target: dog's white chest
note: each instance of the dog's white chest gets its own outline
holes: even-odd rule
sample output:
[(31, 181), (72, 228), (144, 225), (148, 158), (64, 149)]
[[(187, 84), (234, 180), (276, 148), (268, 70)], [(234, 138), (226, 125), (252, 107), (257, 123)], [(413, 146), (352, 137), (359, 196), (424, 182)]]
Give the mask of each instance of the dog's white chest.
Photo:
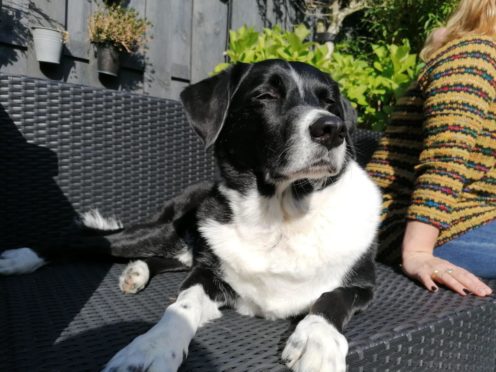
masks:
[(255, 193), (251, 195), (228, 194), (234, 217), (232, 223), (224, 224), (210, 220), (200, 226), (201, 233), (208, 241), (215, 253), (221, 260), (224, 280), (241, 296), (236, 306), (239, 312), (249, 315), (260, 315), (269, 318), (282, 318), (297, 314), (308, 309), (321, 294), (339, 287), (351, 268), (371, 244), (377, 227), (380, 199), (378, 191), (360, 168), (353, 163), (336, 185), (314, 193), (303, 211), (292, 210), (291, 202), (264, 198)]

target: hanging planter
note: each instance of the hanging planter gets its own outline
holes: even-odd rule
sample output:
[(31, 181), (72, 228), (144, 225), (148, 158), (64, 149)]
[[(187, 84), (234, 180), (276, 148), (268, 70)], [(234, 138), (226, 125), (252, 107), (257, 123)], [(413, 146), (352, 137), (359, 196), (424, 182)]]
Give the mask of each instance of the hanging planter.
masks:
[(120, 61), (120, 53), (118, 49), (114, 45), (106, 44), (97, 44), (97, 63), (98, 73), (113, 76), (118, 76)]
[(97, 64), (99, 73), (114, 76), (118, 76), (120, 53), (135, 53), (140, 47), (144, 47), (147, 41), (146, 34), (147, 29), (151, 25), (145, 18), (141, 18), (135, 10), (125, 8), (117, 4), (111, 5), (106, 4), (96, 12), (91, 15), (89, 22), (89, 31), (90, 41), (97, 45)]
[(37, 60), (41, 62), (56, 64), (60, 63), (61, 54), (63, 45), (67, 36), (67, 32), (51, 28), (41, 27), (33, 27), (32, 31), (35, 51)]
[(328, 31), (329, 27), (328, 23), (326, 19), (317, 19), (315, 23), (315, 26), (313, 40), (318, 43), (323, 44), (329, 43), (333, 43), (336, 37), (336, 35), (335, 34)]
[(320, 44), (324, 44), (328, 42), (334, 42), (336, 35), (329, 32), (316, 32), (314, 35), (314, 41)]

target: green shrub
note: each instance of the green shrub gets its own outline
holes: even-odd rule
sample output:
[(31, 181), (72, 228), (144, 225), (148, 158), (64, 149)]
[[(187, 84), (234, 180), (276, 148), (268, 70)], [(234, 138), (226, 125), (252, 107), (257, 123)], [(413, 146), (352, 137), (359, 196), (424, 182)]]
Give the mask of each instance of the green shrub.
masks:
[(327, 46), (305, 40), (311, 32), (303, 25), (297, 25), (292, 32), (283, 31), (278, 25), (271, 29), (266, 28), (260, 33), (253, 29), (255, 28), (243, 26), (235, 31), (231, 30), (229, 33), (229, 48), (225, 53), (229, 58), (230, 63), (223, 63), (216, 66), (213, 73), (217, 73), (224, 69), (232, 63), (239, 62), (253, 63), (269, 59), (279, 58), (280, 59), (305, 62), (315, 66), (323, 71), (329, 71), (331, 62), (326, 56), (328, 52)]
[(452, 13), (460, 0), (373, 0), (373, 5), (365, 10), (363, 15), (360, 19), (359, 24), (355, 25), (360, 30), (358, 34), (365, 34), (367, 39), (373, 43), (399, 43), (406, 38), (410, 40), (413, 51), (417, 53), (421, 50), (425, 40), (430, 32), (435, 28), (441, 26)]
[(297, 25), (293, 32), (283, 31), (279, 26), (272, 29), (266, 28), (260, 33), (249, 27), (244, 26), (236, 31), (230, 31), (230, 44), (226, 54), (229, 58), (229, 63), (223, 63), (216, 66), (213, 73), (218, 73), (233, 63), (240, 62), (251, 63), (269, 59), (278, 58), (290, 61), (298, 61), (308, 63), (329, 74), (338, 82), (342, 91), (350, 100), (359, 113), (359, 123), (363, 126), (377, 130), (383, 130), (386, 125), (393, 106), (397, 99), (417, 76), (420, 66), (415, 55), (410, 53), (410, 45), (407, 40), (403, 40), (401, 45), (372, 45), (373, 56), (371, 60), (361, 59), (342, 51), (338, 46), (330, 59), (327, 46), (305, 40), (310, 32), (304, 25)]

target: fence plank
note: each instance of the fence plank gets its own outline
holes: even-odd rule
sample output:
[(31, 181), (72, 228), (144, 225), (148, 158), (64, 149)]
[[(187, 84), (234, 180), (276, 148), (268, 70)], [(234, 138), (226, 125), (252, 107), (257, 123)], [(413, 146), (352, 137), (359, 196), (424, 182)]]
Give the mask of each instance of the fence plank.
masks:
[[(31, 39), (31, 34), (29, 27), (28, 15), (29, 13), (28, 0), (4, 0), (0, 14), (0, 42), (18, 47), (27, 47)], [(7, 59), (0, 55), (0, 65), (3, 64), (1, 60)]]
[(29, 3), (29, 17), (30, 27), (37, 26), (55, 28), (65, 28), (66, 12), (66, 0), (30, 0)]
[(217, 0), (194, 0), (193, 5), (193, 30), (191, 78), (192, 82), (196, 82), (208, 76), (215, 66), (224, 60), (223, 53), (225, 49), (227, 20), (227, 5)]
[(179, 97), (182, 90), (186, 88), (189, 84), (186, 82), (174, 80), (172, 80), (171, 83), (171, 88), (169, 98), (176, 100), (177, 100), (181, 99)]
[(146, 17), (153, 25), (150, 31), (150, 38), (146, 58), (147, 65), (144, 76), (144, 91), (148, 94), (161, 97), (168, 97), (171, 84), (171, 26), (172, 20), (175, 15), (171, 13), (171, 2), (159, 0), (147, 0), (146, 13)]
[(184, 0), (182, 1), (173, 1), (171, 5), (171, 14), (173, 14), (172, 20), (171, 51), (170, 49), (171, 59), (171, 73), (172, 77), (189, 81), (191, 78), (190, 72), (192, 32), (192, 22), (193, 0)]
[(267, 6), (266, 11), (263, 18), (265, 19), (265, 27), (272, 27), (276, 25), (280, 25), (283, 29), (291, 29), (294, 23), (302, 22), (303, 18), (301, 13), (296, 6), (296, 2), (289, 0), (267, 0)]
[(233, 0), (233, 9), (232, 28), (236, 29), (244, 25), (251, 26), (260, 31), (264, 27), (272, 27), (279, 24), (283, 29), (288, 29), (292, 28), (293, 23), (298, 23), (303, 21), (303, 15), (295, 2), (290, 0), (259, 0), (255, 1)]
[(0, 43), (0, 71), (10, 74), (14, 74), (25, 75), (27, 70), (27, 53), (25, 49), (21, 48), (14, 47), (11, 45)]
[(264, 22), (260, 16), (259, 11), (258, 1), (232, 0), (232, 21), (231, 25), (232, 29), (237, 29), (242, 26), (245, 25), (254, 27), (257, 30), (261, 30), (264, 26)]
[(91, 0), (67, 0), (67, 11), (66, 28), (69, 33), (69, 40), (64, 51), (66, 53), (78, 58), (88, 60), (89, 58), (89, 48), (90, 46), (88, 28), (88, 22), (92, 9)]

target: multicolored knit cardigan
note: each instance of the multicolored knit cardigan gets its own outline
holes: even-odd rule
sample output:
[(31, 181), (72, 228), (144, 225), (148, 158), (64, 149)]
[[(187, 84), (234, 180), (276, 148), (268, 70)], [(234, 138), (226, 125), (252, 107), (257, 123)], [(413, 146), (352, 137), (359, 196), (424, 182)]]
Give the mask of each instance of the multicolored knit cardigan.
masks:
[(377, 150), (366, 169), (384, 193), (381, 231), (380, 229), (378, 260), (390, 263), (400, 262), (401, 254), (401, 244), (405, 226), (407, 220), (417, 220), (440, 228), (438, 246), (470, 230), (496, 219), (496, 40), (483, 36), (470, 36), (450, 42), (437, 52), (427, 63), (418, 80), (399, 101)]

